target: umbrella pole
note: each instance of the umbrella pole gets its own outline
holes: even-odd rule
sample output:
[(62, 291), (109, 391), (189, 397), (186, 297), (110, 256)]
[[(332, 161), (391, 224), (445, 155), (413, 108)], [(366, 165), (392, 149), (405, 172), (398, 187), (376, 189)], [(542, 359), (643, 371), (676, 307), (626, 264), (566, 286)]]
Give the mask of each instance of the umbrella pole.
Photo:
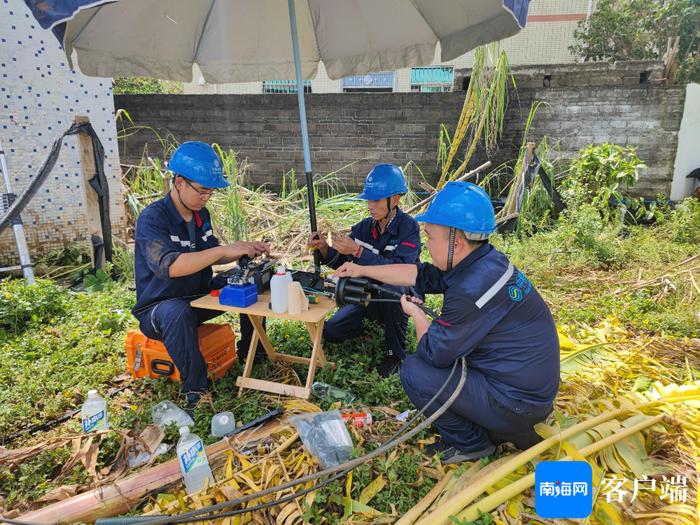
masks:
[[(317, 227), (315, 205), (315, 195), (311, 165), (306, 113), (301, 65), (294, 0), (288, 0), (288, 6), (290, 22), (293, 52), (295, 66), (297, 93), (302, 140), (305, 173), (306, 179), (308, 204), (309, 210), (311, 231), (317, 231)], [(320, 255), (318, 250), (314, 250), (313, 254), (314, 260), (314, 271), (320, 274)]]

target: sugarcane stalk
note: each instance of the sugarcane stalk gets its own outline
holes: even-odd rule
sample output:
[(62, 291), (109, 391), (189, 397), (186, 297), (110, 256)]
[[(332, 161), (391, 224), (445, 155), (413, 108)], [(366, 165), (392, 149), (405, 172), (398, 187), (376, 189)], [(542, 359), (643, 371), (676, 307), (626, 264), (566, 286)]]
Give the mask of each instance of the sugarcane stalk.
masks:
[(442, 492), (446, 487), (449, 482), (454, 476), (454, 472), (453, 471), (446, 474), (422, 499), (396, 522), (395, 525), (412, 525), (430, 506), (433, 502)]
[[(488, 480), (497, 480), (501, 479), (538, 456), (550, 448), (573, 436), (626, 413), (633, 411), (640, 411), (646, 408), (665, 403), (673, 403), (698, 399), (696, 395), (689, 396), (679, 396), (664, 398), (615, 410), (595, 417), (563, 430), (560, 434), (548, 438), (519, 454), (493, 471)], [(482, 482), (468, 487), (456, 494), (441, 505), (441, 515), (447, 516), (456, 514), (468, 503), (472, 501), (486, 490), (491, 485)], [(428, 521), (424, 520), (418, 523), (425, 525)], [(430, 525), (437, 525), (430, 520)], [(446, 520), (439, 523), (447, 523)]]
[[(479, 518), (480, 513), (489, 512), (497, 507), (535, 484), (535, 474), (531, 473), (474, 503), (458, 514), (458, 519), (474, 520)], [(660, 414), (611, 435), (580, 450), (581, 455), (585, 457), (596, 453), (638, 432), (654, 425), (664, 419), (665, 415)], [(437, 520), (436, 523), (449, 523), (449, 514), (445, 518), (433, 515), (442, 513), (438, 511), (428, 516), (427, 520)], [(485, 479), (483, 483), (493, 484), (496, 479)], [(571, 456), (566, 456), (558, 461), (568, 461), (572, 460)]]
[[(116, 481), (22, 515), (17, 519), (35, 523), (59, 523), (93, 522), (98, 518), (104, 518), (130, 511), (136, 504), (149, 494), (162, 490), (166, 487), (181, 482), (182, 478), (178, 459), (176, 458)], [(222, 462), (226, 451), (232, 449), (228, 439), (222, 440), (206, 447), (206, 454), (210, 463), (214, 466)], [(268, 423), (246, 435), (245, 440), (240, 440), (243, 444), (267, 437), (277, 430), (280, 425), (278, 421)]]

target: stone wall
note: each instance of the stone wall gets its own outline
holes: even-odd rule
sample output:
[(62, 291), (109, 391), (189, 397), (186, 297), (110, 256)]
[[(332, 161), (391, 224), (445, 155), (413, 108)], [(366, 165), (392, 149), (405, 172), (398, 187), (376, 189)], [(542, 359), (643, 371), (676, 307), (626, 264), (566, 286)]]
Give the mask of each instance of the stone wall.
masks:
[[(637, 194), (652, 197), (670, 192), (678, 131), (683, 110), (685, 88), (661, 85), (659, 63), (633, 62), (618, 65), (590, 64), (526, 67), (514, 69), (518, 89), (510, 92), (504, 133), (499, 150), (490, 156), (494, 166), (514, 160), (522, 140), (526, 120), (533, 101), (544, 101), (530, 130), (530, 138), (536, 140), (545, 135), (558, 143), (561, 156), (570, 158), (589, 143), (611, 142), (636, 146), (647, 167), (637, 188)], [(416, 163), (428, 178), (434, 175), (440, 126), (444, 123), (452, 133), (462, 107), (464, 92), (447, 93), (311, 94), (306, 99), (314, 173), (326, 173), (342, 169), (340, 173), (350, 187), (356, 187), (373, 164), (379, 162)], [(234, 149), (250, 161), (253, 182), (279, 186), (283, 172), (293, 169), (303, 172), (296, 95), (127, 95), (115, 97), (115, 107), (126, 109), (138, 125), (151, 127), (163, 137), (170, 134), (177, 140), (204, 140)], [(153, 131), (145, 129), (131, 136), (121, 156), (123, 162), (137, 163), (146, 147), (151, 155), (158, 155), (160, 146)], [(463, 69), (458, 76), (457, 86), (462, 88), (469, 71)], [(472, 165), (486, 158), (485, 152), (479, 152)]]

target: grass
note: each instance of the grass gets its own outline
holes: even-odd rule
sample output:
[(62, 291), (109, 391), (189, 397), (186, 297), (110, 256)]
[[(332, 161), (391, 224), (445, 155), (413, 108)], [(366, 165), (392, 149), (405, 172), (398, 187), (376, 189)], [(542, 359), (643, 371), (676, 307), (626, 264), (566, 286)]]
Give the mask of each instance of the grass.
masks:
[[(571, 236), (577, 220), (561, 220), (558, 227), (523, 238), (497, 236), (492, 240), (531, 278), (550, 305), (558, 324), (574, 329), (612, 317), (637, 334), (659, 334), (669, 340), (700, 336), (700, 293), (697, 289), (698, 260), (676, 266), (697, 254), (698, 230), (691, 230), (700, 218), (700, 206), (688, 203), (660, 217), (653, 227), (635, 226), (605, 230), (591, 237), (592, 244), (578, 243)], [(29, 288), (19, 280), (0, 281), (2, 316), (0, 350), (0, 435), (6, 435), (79, 407), (88, 389), (95, 388), (104, 393), (125, 370), (123, 344), (125, 330), (136, 325), (129, 312), (135, 298), (127, 283), (116, 283), (102, 292), (74, 292), (46, 279)], [(383, 334), (379, 327), (368, 326), (367, 337), (336, 345), (327, 345), (328, 357), (338, 363), (337, 371), (319, 370), (315, 378), (356, 393), (358, 407), (384, 406), (400, 411), (411, 407), (396, 376), (383, 380), (371, 369), (381, 358), (384, 347)], [(0, 468), (0, 491), (6, 507), (23, 507), (59, 484), (88, 482), (88, 475), (80, 465), (58, 482), (53, 481), (71, 451), (61, 448), (41, 453), (16, 469)], [(210, 444), (209, 425), (211, 414), (231, 409), (239, 421), (249, 421), (280, 404), (274, 397), (251, 392), (237, 398), (234, 378), (242, 371), (238, 363), (230, 375), (215, 383), (213, 400), (196, 410), (194, 431)], [(148, 380), (131, 383), (109, 403), (112, 427), (139, 431), (150, 422), (151, 407), (163, 399), (178, 399), (178, 384)], [(408, 452), (391, 460), (382, 460), (356, 470), (351, 485), (358, 491), (379, 474), (394, 480), (416, 479), (417, 457)], [(431, 488), (433, 479), (418, 487), (408, 483), (394, 483), (373, 502), (374, 509), (390, 513), (392, 503), (399, 514), (406, 511)], [(309, 336), (300, 324), (274, 320), (268, 325), (273, 343), (291, 353), (304, 354), (310, 346)], [(323, 514), (342, 507), (337, 495), (343, 492), (339, 483), (318, 492), (315, 505)], [(305, 370), (264, 363), (256, 366), (255, 377), (303, 377)], [(76, 417), (53, 432), (20, 438), (13, 446), (29, 444), (51, 435), (79, 431)], [(110, 434), (102, 445), (98, 466), (109, 465), (119, 446), (119, 436)], [(413, 331), (409, 330), (409, 347), (414, 347)], [(168, 429), (171, 442), (175, 439), (175, 429)], [(432, 306), (439, 309), (439, 301), (431, 297)], [(224, 321), (237, 322), (233, 317), (223, 315)], [(612, 251), (601, 248), (610, 245)]]
[[(656, 341), (643, 355), (663, 368), (653, 368), (628, 347), (616, 349), (616, 354), (584, 352), (589, 368), (577, 369), (580, 363), (572, 358), (566, 367), (577, 372), (564, 374), (555, 417), (563, 427), (585, 416), (594, 399), (608, 400), (629, 391), (647, 391), (653, 381), (691, 381), (700, 376), (700, 368), (689, 340), (700, 337), (700, 259), (700, 203), (688, 200), (672, 210), (664, 206), (649, 210), (654, 225), (643, 226), (612, 219), (587, 203), (579, 204), (556, 218), (546, 215), (550, 207), (537, 187), (528, 197), (529, 208), (515, 235), (494, 235), (492, 241), (530, 278), (550, 306), (561, 331), (590, 344), (598, 331), (623, 327), (628, 338)], [(129, 429), (138, 434), (151, 420), (151, 408), (164, 398), (178, 401), (179, 385), (163, 380), (125, 381), (124, 338), (126, 330), (137, 325), (129, 312), (135, 301), (133, 286), (133, 253), (129, 246), (118, 245), (113, 263), (118, 282), (101, 282), (89, 292), (67, 289), (59, 279), (83, 276), (88, 258), (78, 246), (51, 255), (43, 261), (47, 278), (28, 288), (20, 280), (0, 280), (0, 437), (8, 435), (80, 407), (88, 389), (95, 388), (104, 393), (118, 385), (128, 387), (109, 400), (112, 429)], [(267, 239), (276, 253), (297, 269), (311, 265), (304, 243), (309, 232), (306, 187), (293, 170), (285, 174), (280, 194), (249, 185), (247, 163), (231, 151), (220, 151), (231, 186), (213, 197), (209, 204), (218, 237), (225, 243), (238, 239)], [(301, 507), (310, 523), (338, 523), (351, 517), (347, 502), (358, 498), (371, 482), (380, 477), (388, 483), (370, 502), (381, 513), (403, 514), (420, 500), (441, 476), (440, 466), (420, 456), (420, 441), (435, 437), (426, 430), (409, 445), (354, 471), (351, 479), (330, 484)], [(336, 371), (318, 369), (315, 380), (330, 383), (356, 394), (355, 409), (372, 411), (376, 421), (369, 431), (354, 434), (358, 455), (374, 448), (397, 427), (388, 414), (411, 408), (397, 375), (383, 380), (373, 369), (383, 356), (385, 345), (382, 327), (368, 324), (365, 336), (337, 345), (324, 345), (329, 358), (337, 363)], [(48, 491), (64, 484), (89, 485), (91, 478), (81, 464), (58, 476), (73, 452), (67, 446), (45, 451), (15, 467), (0, 465), (0, 511), (25, 509)], [(242, 371), (237, 363), (230, 374), (215, 383), (213, 397), (196, 409), (194, 430), (208, 444), (216, 440), (208, 434), (212, 414), (230, 409), (240, 422), (247, 422), (282, 404), (279, 398), (247, 390), (240, 398), (234, 380)], [(366, 215), (365, 204), (346, 191), (336, 173), (315, 177), (316, 207), (321, 231), (342, 231)], [(126, 174), (124, 180), (132, 227), (142, 208), (163, 194), (163, 166), (156, 158)], [(291, 354), (308, 355), (310, 339), (303, 325), (273, 319), (268, 326), (272, 344)], [(304, 367), (262, 363), (255, 366), (254, 377), (294, 382), (307, 373)], [(11, 447), (34, 444), (50, 437), (80, 431), (76, 417), (53, 430), (17, 439)], [(122, 439), (113, 431), (101, 441), (97, 470), (114, 462)], [(689, 457), (677, 451), (681, 433), (675, 438), (654, 436), (655, 452), (681, 463)], [(497, 88), (491, 98), (482, 90), (494, 113), (488, 119), (491, 138), (499, 127)], [(441, 142), (441, 159), (447, 177), (454, 139)], [(430, 296), (427, 305), (440, 311), (440, 296)], [(421, 179), (420, 170), (409, 162), (404, 171)], [(177, 441), (177, 429), (166, 429), (168, 443)], [(408, 349), (416, 348), (413, 329), (409, 326)], [(216, 321), (237, 324), (237, 318), (225, 314)], [(495, 523), (493, 515), (485, 514), (476, 523)], [(407, 207), (417, 200), (411, 192), (403, 200)], [(687, 361), (677, 354), (676, 345), (689, 353)], [(323, 410), (336, 407), (329, 402), (317, 401)], [(476, 130), (466, 133), (462, 136), (471, 144)], [(507, 67), (501, 63), (505, 83)], [(172, 451), (158, 461), (173, 457)]]

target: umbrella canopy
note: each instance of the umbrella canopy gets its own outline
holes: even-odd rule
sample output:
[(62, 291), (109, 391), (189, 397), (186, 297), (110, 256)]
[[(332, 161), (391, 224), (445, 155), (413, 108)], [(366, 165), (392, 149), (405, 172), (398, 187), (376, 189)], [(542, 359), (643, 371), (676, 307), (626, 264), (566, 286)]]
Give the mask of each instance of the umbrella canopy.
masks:
[[(426, 65), (433, 62), (438, 42), (442, 61), (451, 60), (482, 44), (509, 37), (525, 26), (529, 0), (287, 0), (287, 7), (279, 0), (25, 0), (42, 27), (52, 29), (62, 44), (70, 63), (75, 52), (81, 72), (89, 76), (111, 77), (142, 76), (190, 82), (195, 63), (208, 83), (296, 79), (311, 231), (316, 231), (315, 201), (302, 79), (315, 77), (319, 62), (323, 61), (329, 76), (334, 79), (376, 71)], [(320, 272), (319, 253), (314, 251), (315, 272)]]
[[(208, 83), (241, 82), (296, 78), (291, 45), (292, 38), (287, 5), (283, 0), (25, 0), (42, 26), (53, 30), (61, 40), (70, 61), (75, 50), (80, 70), (86, 75), (103, 77), (146, 76), (188, 82), (192, 80), (193, 63), (197, 65)], [(440, 42), (441, 61), (451, 60), (482, 44), (508, 37), (518, 32), (525, 24), (529, 0), (295, 0), (302, 78), (313, 78), (322, 60), (331, 79), (377, 71), (430, 64), (434, 61), (436, 46)]]

